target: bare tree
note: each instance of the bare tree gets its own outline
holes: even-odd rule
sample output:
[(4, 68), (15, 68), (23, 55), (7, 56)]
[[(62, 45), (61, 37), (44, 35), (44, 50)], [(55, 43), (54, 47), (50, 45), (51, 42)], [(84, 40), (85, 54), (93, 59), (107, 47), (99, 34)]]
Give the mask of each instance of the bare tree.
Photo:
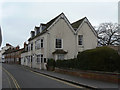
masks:
[(101, 47), (102, 44), (102, 46), (109, 45), (120, 45), (120, 25), (116, 23), (101, 23), (97, 29), (96, 29), (98, 36), (98, 43)]

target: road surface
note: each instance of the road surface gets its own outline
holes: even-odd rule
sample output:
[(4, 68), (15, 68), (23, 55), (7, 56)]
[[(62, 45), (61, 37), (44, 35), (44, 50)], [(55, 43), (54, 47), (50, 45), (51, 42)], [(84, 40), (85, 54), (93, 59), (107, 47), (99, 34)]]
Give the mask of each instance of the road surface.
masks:
[(2, 88), (20, 88), (18, 89), (23, 88), (84, 88), (80, 86), (79, 86), (63, 81), (50, 77), (43, 75), (39, 73), (34, 72), (20, 65), (12, 64), (2, 64), (2, 68), (3, 66), (2, 71), (3, 71), (2, 74)]

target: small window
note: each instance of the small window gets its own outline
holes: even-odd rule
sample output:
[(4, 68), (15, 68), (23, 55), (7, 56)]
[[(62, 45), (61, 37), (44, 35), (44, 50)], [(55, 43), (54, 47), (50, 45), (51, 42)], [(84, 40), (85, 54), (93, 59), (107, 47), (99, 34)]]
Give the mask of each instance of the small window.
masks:
[(47, 63), (47, 61), (45, 57), (44, 59), (44, 63)]
[(56, 48), (62, 48), (62, 39), (56, 39)]
[(37, 55), (37, 63), (40, 63), (40, 55)]
[(64, 54), (58, 54), (57, 56), (57, 60), (64, 60)]
[(83, 45), (83, 35), (78, 35), (78, 45)]
[(27, 56), (28, 63), (30, 63), (30, 56)]
[(26, 62), (26, 59), (24, 57), (24, 62)]
[(43, 63), (43, 54), (41, 54), (41, 63)]
[(31, 61), (32, 63), (33, 58), (31, 55)]
[(41, 48), (43, 48), (43, 39), (41, 39)]
[(33, 50), (33, 43), (31, 43), (31, 50)]

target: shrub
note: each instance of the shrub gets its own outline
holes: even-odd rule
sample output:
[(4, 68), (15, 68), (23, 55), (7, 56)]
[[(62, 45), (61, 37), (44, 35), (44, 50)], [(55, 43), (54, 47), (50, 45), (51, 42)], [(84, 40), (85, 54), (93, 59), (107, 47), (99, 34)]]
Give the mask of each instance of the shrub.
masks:
[(120, 65), (119, 67), (120, 61), (120, 57), (117, 52), (117, 51), (114, 50), (108, 47), (100, 47), (98, 48), (84, 51), (80, 53), (79, 53), (77, 57), (79, 62), (77, 63), (79, 64), (78, 67), (79, 69), (88, 70), (103, 71), (111, 71), (109, 72), (113, 71), (111, 72), (116, 71), (120, 71)]
[(120, 57), (117, 52), (117, 51), (114, 50), (108, 47), (99, 47), (99, 48), (88, 50), (82, 52), (78, 54), (77, 59), (60, 60), (57, 60), (56, 63), (56, 67), (63, 68), (72, 68), (82, 70), (86, 70), (101, 71), (113, 72), (117, 72), (119, 71), (120, 73)]
[(55, 67), (55, 60), (53, 59), (48, 59), (47, 64), (48, 67), (51, 66)]

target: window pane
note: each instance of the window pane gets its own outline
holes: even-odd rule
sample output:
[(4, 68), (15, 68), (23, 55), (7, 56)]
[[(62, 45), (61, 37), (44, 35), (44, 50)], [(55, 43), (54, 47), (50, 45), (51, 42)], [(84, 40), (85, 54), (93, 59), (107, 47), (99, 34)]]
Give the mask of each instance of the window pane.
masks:
[(56, 39), (56, 48), (62, 48), (62, 40), (60, 39)]
[(57, 57), (58, 60), (64, 60), (64, 54), (58, 54)]
[(78, 35), (78, 45), (82, 45), (83, 41), (83, 35)]
[(43, 48), (43, 39), (41, 39), (41, 48)]

